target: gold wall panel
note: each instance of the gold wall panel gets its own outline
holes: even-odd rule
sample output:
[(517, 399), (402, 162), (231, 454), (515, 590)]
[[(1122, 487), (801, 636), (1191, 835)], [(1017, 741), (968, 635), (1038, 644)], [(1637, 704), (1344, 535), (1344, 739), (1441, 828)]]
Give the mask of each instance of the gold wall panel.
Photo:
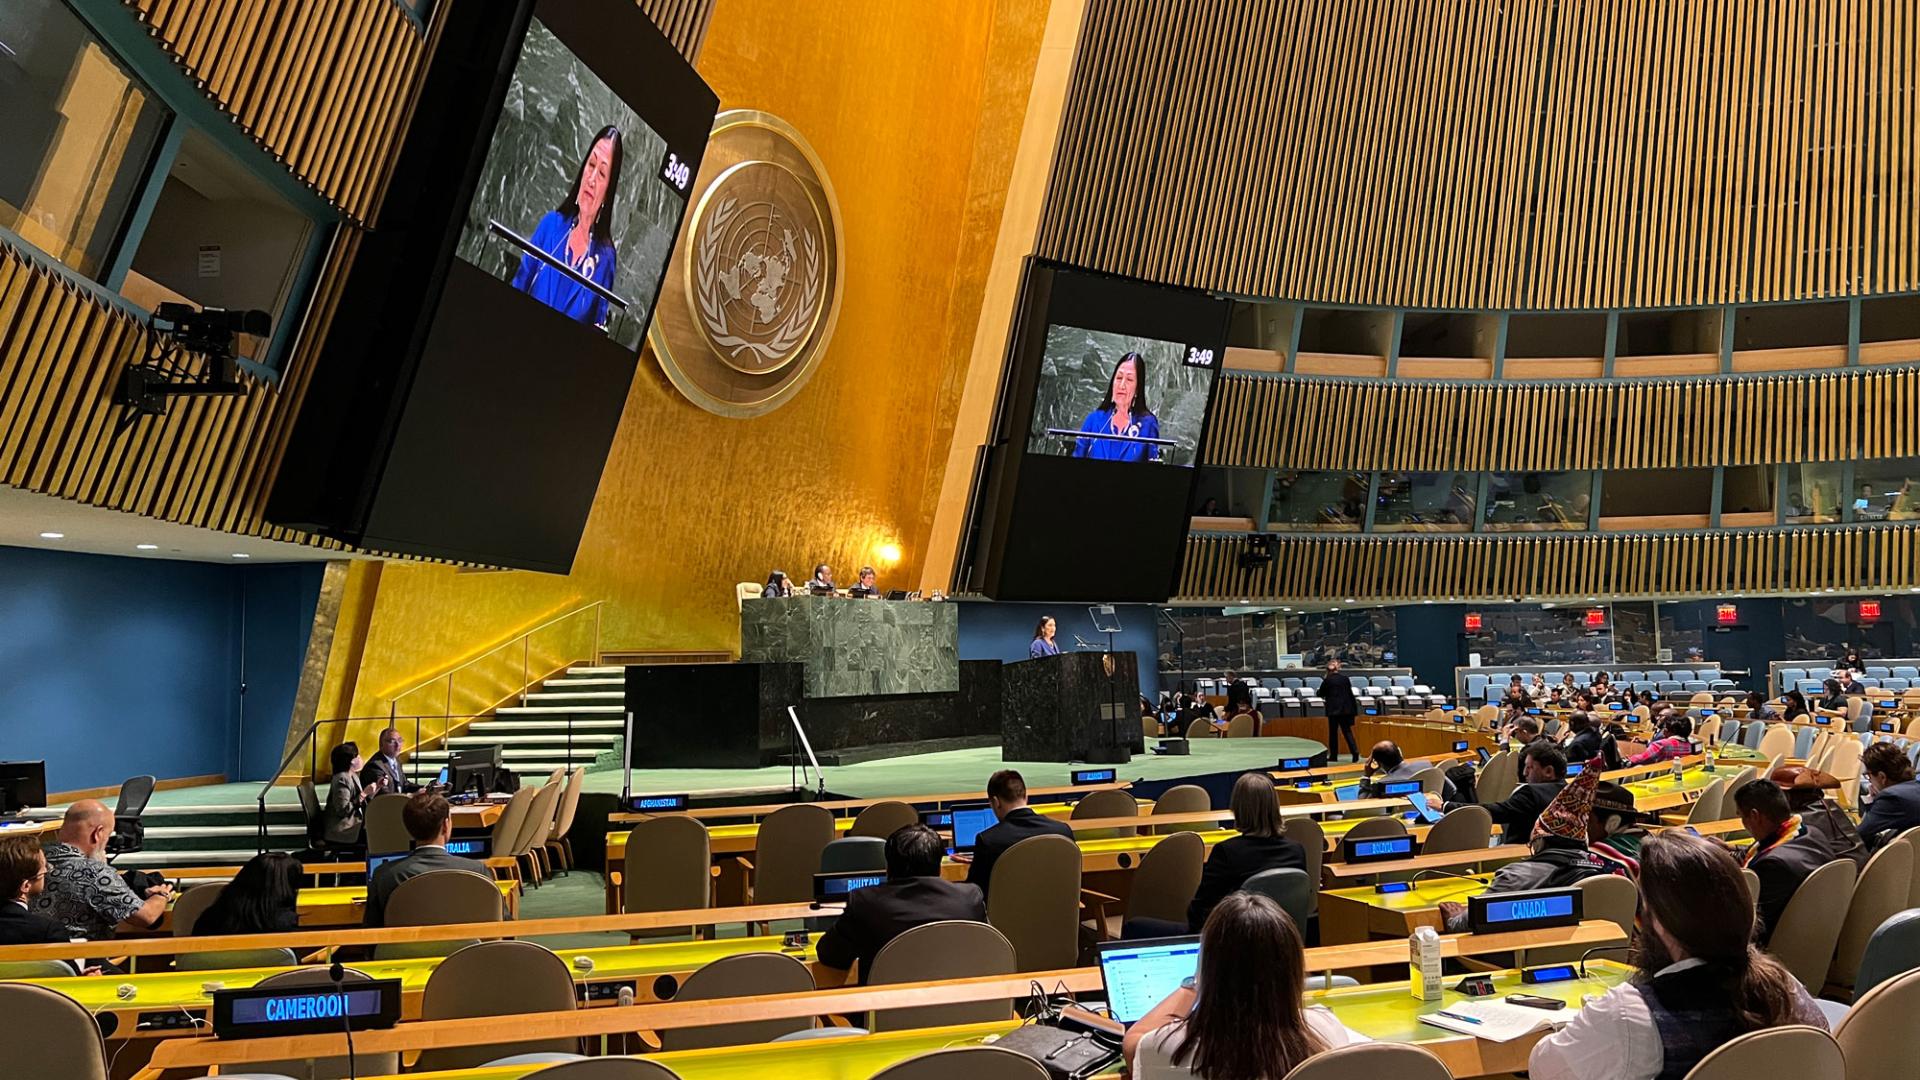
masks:
[(1243, 537), (1190, 535), (1175, 601), (1215, 603), (1261, 602), (1356, 603), (1653, 597), (1664, 598), (1814, 591), (1871, 592), (1906, 590), (1920, 583), (1920, 526), (1857, 526), (1783, 531), (1705, 531), (1652, 534), (1608, 534), (1446, 537), (1275, 537), (1274, 560), (1260, 568), (1242, 568)]
[(1038, 250), (1070, 263), (1162, 281), (1264, 297), (1425, 307), (1584, 308), (1710, 304), (1910, 290), (1920, 286), (1920, 211), (1915, 170), (1920, 19), (1909, 0), (1697, 0), (1688, 3), (1449, 0), (1090, 0)]
[[(1559, 383), (1464, 383), (1363, 381), (1225, 374), (1217, 382), (1214, 417), (1199, 452), (1208, 465), (1317, 470), (1478, 471), (1698, 467), (1920, 456), (1920, 367), (1882, 367), (1800, 375)], [(1820, 418), (1873, 417), (1872, 423), (1823, 422)]]
[(201, 85), (206, 95), (297, 177), (360, 224), (372, 221), (387, 166), (404, 126), (405, 115), (425, 51), (422, 31), (393, 0), (125, 0), (168, 54)]
[[(780, 410), (748, 421), (718, 417), (685, 401), (644, 355), (571, 574), (465, 573), (441, 566), (391, 563), (384, 568), (356, 672), (329, 672), (329, 686), (350, 686), (353, 712), (385, 712), (386, 700), (478, 651), (582, 603), (605, 599), (605, 648), (733, 650), (737, 645), (736, 581), (762, 581), (774, 567), (803, 578), (815, 561), (829, 561), (843, 579), (890, 541), (905, 549), (900, 564), (879, 567), (883, 586), (913, 587), (917, 583), (1006, 188), (1004, 167), (1020, 132), (1022, 109), (1004, 107), (1005, 97), (1024, 102), (1047, 13), (1046, 0), (926, 5), (816, 0), (732, 0), (715, 8), (698, 67), (728, 108), (759, 108), (778, 114), (804, 133), (835, 179), (847, 248), (846, 302), (823, 362), (804, 390)], [(336, 662), (352, 654), (336, 636)]]

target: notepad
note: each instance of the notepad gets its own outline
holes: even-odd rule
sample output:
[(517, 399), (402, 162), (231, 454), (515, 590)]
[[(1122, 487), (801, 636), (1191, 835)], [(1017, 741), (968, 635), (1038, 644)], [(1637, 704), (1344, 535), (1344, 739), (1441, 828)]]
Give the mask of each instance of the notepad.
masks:
[(1465, 1001), (1446, 1005), (1444, 1009), (1419, 1016), (1421, 1022), (1447, 1030), (1495, 1042), (1508, 1042), (1538, 1030), (1552, 1030), (1570, 1022), (1578, 1015), (1578, 1009), (1571, 1007), (1550, 1011), (1511, 1004), (1501, 1001)]

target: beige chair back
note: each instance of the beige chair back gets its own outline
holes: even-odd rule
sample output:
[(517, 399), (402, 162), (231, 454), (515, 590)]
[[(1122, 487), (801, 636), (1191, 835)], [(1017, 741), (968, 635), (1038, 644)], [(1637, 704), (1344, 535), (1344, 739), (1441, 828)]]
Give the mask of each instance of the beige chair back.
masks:
[(369, 800), (365, 810), (363, 834), (369, 854), (387, 854), (411, 850), (412, 839), (405, 827), (402, 812), (410, 799), (406, 794), (384, 793)]
[[(495, 879), (466, 870), (448, 869), (428, 872), (401, 882), (389, 896), (384, 915), (384, 925), (389, 927), (410, 926), (430, 926), (474, 922), (501, 921), (504, 917), (504, 901)], [(473, 943), (469, 940), (438, 940), (377, 945), (375, 955), (382, 959), (449, 955)]]
[[(576, 1006), (574, 981), (566, 962), (544, 947), (523, 941), (498, 940), (470, 944), (442, 960), (428, 978), (420, 1003), (422, 1021), (572, 1011)], [(578, 1040), (570, 1038), (547, 1038), (515, 1043), (424, 1049), (414, 1067), (415, 1071), (470, 1069), (509, 1055), (545, 1052), (578, 1052)]]
[(1421, 783), (1423, 793), (1431, 797), (1437, 797), (1441, 795), (1445, 781), (1444, 773), (1439, 767), (1430, 767), (1418, 771), (1413, 778)]
[(1019, 971), (1050, 970), (1074, 966), (1078, 955), (1079, 909), (1081, 859), (1079, 846), (1065, 837), (1049, 834), (1021, 840), (1002, 854), (994, 865), (988, 904), (989, 922), (1014, 945)]
[(1358, 839), (1380, 839), (1404, 836), (1407, 832), (1404, 822), (1398, 816), (1379, 816), (1364, 819), (1343, 835), (1347, 838)]
[(1230, 720), (1226, 732), (1226, 738), (1247, 738), (1254, 737), (1257, 733), (1255, 725), (1256, 717), (1252, 714), (1242, 713)]
[(1323, 875), (1323, 867), (1327, 850), (1324, 830), (1317, 819), (1306, 817), (1296, 817), (1283, 820), (1283, 835), (1302, 846), (1306, 861), (1305, 869), (1310, 883), (1309, 911), (1317, 915), (1317, 901)]
[(561, 789), (560, 781), (556, 780), (539, 788), (528, 808), (514, 852), (516, 856), (528, 853), (543, 846), (552, 830), (556, 808)]
[(1908, 898), (1904, 907), (1911, 908), (1920, 907), (1920, 825), (1903, 831), (1889, 843), (1906, 842), (1912, 848), (1914, 855), (1914, 863)]
[(753, 900), (758, 904), (805, 902), (813, 898), (813, 874), (819, 869), (822, 850), (837, 836), (832, 813), (816, 805), (796, 804), (783, 807), (761, 821), (757, 836), (754, 863)]
[[(1583, 918), (1589, 920), (1606, 919), (1620, 928), (1622, 943), (1631, 939), (1638, 907), (1638, 888), (1631, 879), (1621, 875), (1597, 875), (1580, 880), (1576, 886), (1583, 893), (1582, 902)], [(1592, 946), (1574, 945), (1529, 949), (1524, 952), (1524, 964), (1529, 965), (1576, 963)]]
[(175, 937), (191, 936), (198, 918), (220, 895), (225, 886), (225, 882), (208, 882), (189, 887), (175, 899), (170, 915), (170, 930)]
[[(400, 1071), (399, 1053), (371, 1054), (357, 1053), (351, 1064), (345, 1056), (272, 1062), (249, 1063), (246, 1067), (250, 1073), (291, 1077), (295, 1080), (343, 1080), (350, 1076), (390, 1075)], [(323, 965), (299, 968), (271, 975), (255, 984), (255, 988), (301, 988), (333, 984), (329, 967)], [(370, 976), (351, 967), (344, 969), (342, 983), (349, 984), (370, 981)]]
[(0, 1015), (7, 1019), (0, 1027), (0, 1061), (4, 1061), (9, 1076), (66, 1080), (107, 1080), (107, 1064), (100, 1029), (87, 1009), (63, 993), (28, 983), (0, 983)]
[(1716, 821), (1725, 816), (1722, 811), (1724, 793), (1727, 786), (1727, 778), (1716, 778), (1703, 790), (1698, 798), (1692, 803), (1686, 821), (1691, 824)]
[(1206, 847), (1197, 832), (1176, 832), (1158, 841), (1145, 855), (1132, 880), (1126, 910), (1127, 918), (1152, 918), (1178, 922), (1185, 922), (1187, 910), (1200, 882), (1206, 856)]
[(492, 828), (490, 850), (495, 856), (514, 857), (521, 853), (514, 848), (524, 824), (531, 804), (537, 793), (536, 789), (523, 786), (512, 794)]
[(1706, 1056), (1687, 1073), (1684, 1080), (1750, 1080), (1756, 1076), (1793, 1076), (1831, 1078), (1835, 1080), (1846, 1075), (1846, 1064), (1839, 1046), (1828, 1032), (1815, 1027), (1794, 1025), (1763, 1029), (1729, 1041)]
[(1856, 1001), (1832, 1031), (1846, 1061), (1845, 1080), (1912, 1080), (1920, 1054), (1920, 1024), (1914, 1021), (1920, 1014), (1920, 968), (1879, 984)]
[[(1718, 717), (1701, 720), (1694, 733), (1704, 746), (1716, 746), (1720, 740), (1720, 734), (1722, 722)], [(1696, 702), (1696, 705), (1704, 704), (1711, 705), (1710, 695), (1705, 695), (1710, 699), (1705, 702)]]
[(741, 582), (736, 584), (736, 601), (737, 609), (743, 610), (745, 600), (761, 598), (765, 588), (763, 584), (755, 582)]
[(32, 961), (10, 961), (0, 962), (0, 981), (31, 980), (38, 980), (50, 978), (66, 978), (75, 976), (75, 968), (66, 962), (57, 960), (36, 960)]
[(846, 833), (845, 837), (871, 837), (885, 840), (900, 828), (918, 823), (918, 812), (909, 804), (901, 801), (889, 800), (873, 803), (861, 810)]
[(1184, 736), (1189, 739), (1207, 738), (1215, 736), (1215, 731), (1210, 721), (1203, 716), (1190, 721)]
[(1492, 822), (1490, 812), (1483, 806), (1470, 804), (1460, 806), (1448, 812), (1432, 826), (1421, 849), (1422, 854), (1468, 851), (1488, 848), (1492, 834)]
[[(1130, 793), (1124, 790), (1110, 789), (1089, 793), (1073, 806), (1069, 816), (1070, 821), (1138, 816), (1138, 803)], [(1099, 839), (1137, 835), (1138, 829), (1131, 827), (1081, 831), (1075, 833), (1079, 839)]]
[(1790, 725), (1769, 725), (1761, 737), (1757, 750), (1761, 754), (1768, 757), (1791, 754), (1794, 746), (1795, 732)]
[(570, 832), (576, 813), (584, 783), (586, 768), (582, 766), (574, 769), (567, 777), (567, 782), (560, 800), (555, 824), (551, 839), (558, 840), (566, 838)]
[[(769, 994), (806, 993), (817, 989), (809, 968), (797, 958), (777, 952), (741, 953), (709, 963), (687, 977), (672, 998), (677, 1002), (711, 1000)], [(673, 1051), (765, 1043), (791, 1032), (812, 1028), (810, 1016), (714, 1025), (669, 1028), (660, 1032), (662, 1050)]]
[(1860, 800), (1861, 754), (1863, 748), (1858, 739), (1847, 735), (1837, 735), (1831, 745), (1824, 770), (1842, 782), (1836, 793), (1837, 801), (1849, 811), (1858, 812)]
[(1914, 850), (1909, 840), (1894, 840), (1875, 853), (1860, 872), (1841, 926), (1831, 967), (1827, 974), (1828, 996), (1843, 998), (1850, 994), (1873, 932), (1891, 916), (1905, 909), (1913, 878)]
[(1823, 986), (1834, 956), (1843, 920), (1837, 915), (1847, 909), (1857, 872), (1852, 860), (1840, 859), (1820, 867), (1802, 881), (1776, 924), (1767, 950), (1814, 994)]
[(1502, 750), (1492, 755), (1480, 771), (1476, 780), (1476, 799), (1483, 803), (1496, 803), (1506, 800), (1518, 786), (1518, 758), (1512, 751)]
[[(711, 855), (708, 829), (697, 819), (677, 814), (642, 820), (629, 831), (625, 848), (622, 884), (622, 910), (628, 913), (709, 908), (712, 895)], [(683, 928), (667, 928), (676, 932), (684, 932)]]
[[(945, 920), (916, 926), (889, 941), (876, 956), (864, 982), (869, 986), (899, 983), (1010, 975), (1019, 970), (1013, 944), (991, 925), (969, 921)], [(985, 1001), (873, 1012), (867, 1028), (874, 1032), (1004, 1021), (1012, 1015), (1011, 999)]]
[[(1211, 797), (1205, 789), (1197, 785), (1185, 784), (1170, 788), (1155, 801), (1149, 816), (1203, 812), (1211, 809)], [(1178, 831), (1203, 831), (1217, 826), (1204, 824), (1185, 824), (1154, 827), (1152, 831), (1158, 833)]]
[(1049, 1072), (1035, 1060), (1022, 1054), (989, 1046), (970, 1046), (933, 1051), (898, 1063), (875, 1074), (870, 1080), (1047, 1080)]
[(1747, 894), (1751, 904), (1757, 904), (1758, 895), (1760, 887), (1758, 875), (1750, 869), (1742, 867), (1741, 872), (1747, 888)]
[(1143, 739), (1150, 739), (1163, 737), (1159, 721), (1152, 715), (1143, 713), (1141, 717), (1141, 730)]
[(1737, 817), (1738, 813), (1735, 797), (1740, 789), (1757, 779), (1759, 775), (1755, 766), (1748, 766), (1739, 770), (1728, 782), (1722, 794), (1720, 813), (1722, 819)]
[(1312, 1056), (1285, 1074), (1284, 1080), (1378, 1080), (1384, 1076), (1395, 1080), (1452, 1080), (1452, 1075), (1445, 1065), (1430, 1052), (1409, 1044), (1385, 1042), (1351, 1044)]

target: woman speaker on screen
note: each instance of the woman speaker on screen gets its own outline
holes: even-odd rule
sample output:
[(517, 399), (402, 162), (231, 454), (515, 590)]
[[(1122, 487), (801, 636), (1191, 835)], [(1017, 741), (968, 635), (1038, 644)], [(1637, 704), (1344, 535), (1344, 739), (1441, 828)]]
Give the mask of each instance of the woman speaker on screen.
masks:
[[(1138, 352), (1126, 352), (1112, 371), (1106, 398), (1097, 409), (1088, 415), (1079, 430), (1096, 435), (1118, 435), (1157, 439), (1160, 435), (1158, 420), (1147, 401), (1144, 359)], [(1160, 459), (1160, 447), (1156, 444), (1113, 438), (1076, 438), (1072, 457), (1134, 462)]]
[[(593, 138), (569, 191), (557, 208), (544, 216), (532, 236), (532, 243), (550, 256), (609, 291), (618, 265), (610, 228), (623, 162), (622, 138), (618, 126), (607, 125)], [(607, 300), (532, 254), (524, 254), (511, 285), (574, 320), (605, 329), (611, 312)]]

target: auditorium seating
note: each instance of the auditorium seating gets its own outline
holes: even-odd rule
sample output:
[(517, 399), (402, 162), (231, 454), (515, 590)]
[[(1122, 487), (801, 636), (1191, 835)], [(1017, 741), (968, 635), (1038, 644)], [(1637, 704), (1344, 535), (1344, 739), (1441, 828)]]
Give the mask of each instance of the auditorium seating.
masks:
[[(701, 1001), (780, 993), (797, 993), (815, 989), (814, 980), (806, 965), (792, 956), (776, 953), (752, 953), (727, 957), (705, 965), (686, 979), (673, 996), (675, 1001)], [(784, 1018), (769, 1020), (671, 1029), (660, 1034), (663, 1050), (683, 1050), (767, 1042), (794, 1031), (803, 1030), (814, 1026), (808, 1018)]]

